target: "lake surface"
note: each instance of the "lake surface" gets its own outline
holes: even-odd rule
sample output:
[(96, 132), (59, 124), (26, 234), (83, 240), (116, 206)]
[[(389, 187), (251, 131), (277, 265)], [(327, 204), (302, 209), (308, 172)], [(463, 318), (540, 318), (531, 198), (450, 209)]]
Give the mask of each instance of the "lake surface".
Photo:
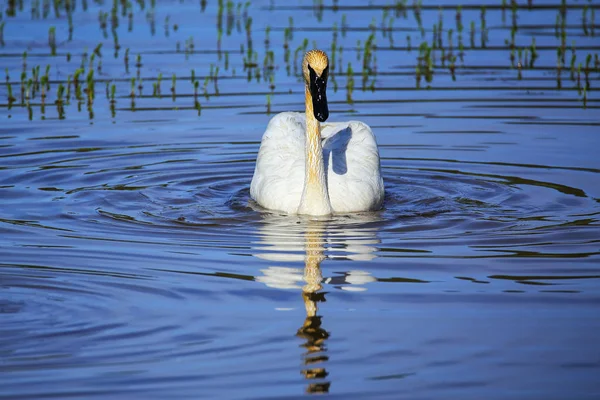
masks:
[[(9, 77), (0, 79), (0, 255), (0, 398), (298, 398), (324, 392), (333, 398), (600, 399), (600, 142), (599, 3), (584, 1), (519, 1), (515, 9), (498, 1), (477, 0), (458, 3), (365, 2), (218, 2), (214, 1), (108, 2), (1, 2), (0, 60)], [(383, 210), (314, 220), (264, 211), (249, 199), (249, 186), (262, 133), (274, 112), (303, 110), (303, 87), (297, 70), (303, 52), (314, 45), (328, 51), (333, 71), (329, 86), (330, 121), (359, 119), (371, 125), (379, 144), (386, 197)]]

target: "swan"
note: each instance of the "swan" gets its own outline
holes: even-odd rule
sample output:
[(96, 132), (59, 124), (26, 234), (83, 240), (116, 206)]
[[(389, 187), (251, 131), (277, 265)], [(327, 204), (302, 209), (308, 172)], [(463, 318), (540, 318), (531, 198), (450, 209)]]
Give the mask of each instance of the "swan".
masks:
[(375, 138), (369, 126), (359, 121), (324, 123), (329, 115), (326, 93), (329, 66), (327, 54), (320, 50), (311, 50), (306, 53), (303, 59), (302, 67), (305, 84), (305, 114), (294, 112), (279, 113), (271, 119), (262, 138), (250, 190), (251, 198), (263, 208), (293, 214), (316, 216), (325, 216), (335, 213), (344, 213), (376, 210), (381, 208), (384, 197), (384, 184), (381, 176), (379, 152)]

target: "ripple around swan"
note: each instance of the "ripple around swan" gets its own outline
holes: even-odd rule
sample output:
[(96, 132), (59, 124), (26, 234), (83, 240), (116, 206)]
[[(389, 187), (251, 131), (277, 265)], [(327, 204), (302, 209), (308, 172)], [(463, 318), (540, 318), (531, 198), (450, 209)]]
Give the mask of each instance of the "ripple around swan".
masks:
[[(65, 236), (128, 241), (133, 237), (151, 243), (169, 243), (202, 235), (213, 237), (215, 241), (203, 243), (210, 246), (223, 241), (233, 245), (246, 245), (247, 238), (276, 214), (263, 211), (249, 199), (248, 186), (254, 167), (253, 157), (247, 154), (256, 151), (256, 144), (166, 145), (156, 149), (137, 146), (113, 147), (83, 152), (75, 148), (76, 157), (58, 162), (65, 168), (33, 169), (18, 167), (11, 170), (4, 191), (6, 202), (34, 208), (32, 202), (45, 202), (54, 213), (41, 218), (23, 219), (7, 215), (3, 218), (14, 227), (46, 228), (62, 231)], [(594, 239), (592, 227), (597, 225), (598, 202), (587, 196), (585, 190), (560, 183), (523, 178), (538, 171), (536, 166), (494, 166), (494, 174), (484, 172), (489, 165), (475, 165), (454, 160), (408, 160), (384, 158), (382, 162), (386, 188), (385, 208), (380, 212), (336, 216), (327, 223), (332, 237), (352, 236), (360, 226), (376, 231), (377, 239), (389, 245), (372, 245), (374, 254), (382, 254), (406, 240), (416, 255), (444, 256), (432, 246), (450, 245), (462, 241), (475, 245), (454, 256), (471, 256), (491, 251), (516, 252), (520, 246), (548, 243), (556, 245), (562, 230), (571, 230), (571, 237), (564, 243), (572, 249), (589, 247), (586, 242)], [(283, 226), (280, 231), (288, 235), (302, 231)], [(227, 152), (224, 160), (211, 158), (210, 153)], [(71, 178), (74, 173), (79, 177), (75, 183)], [(10, 158), (20, 159), (23, 155), (15, 154)], [(580, 253), (596, 253), (588, 248)], [(519, 243), (524, 237), (528, 238), (526, 243)], [(37, 189), (34, 197), (30, 191)], [(334, 242), (330, 251), (335, 252)]]

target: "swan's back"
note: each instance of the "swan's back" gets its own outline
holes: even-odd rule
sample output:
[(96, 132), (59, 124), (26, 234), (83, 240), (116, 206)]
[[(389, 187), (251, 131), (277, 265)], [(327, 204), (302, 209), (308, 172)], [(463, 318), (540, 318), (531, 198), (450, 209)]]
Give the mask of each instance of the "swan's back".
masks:
[(266, 208), (291, 213), (296, 213), (299, 206), (303, 188), (305, 171), (305, 118), (303, 113), (285, 112), (276, 115), (271, 119), (263, 136), (256, 163), (255, 172), (251, 184), (250, 195), (257, 203)]
[(352, 212), (377, 210), (382, 207), (384, 196), (384, 187), (380, 171), (380, 160), (376, 140), (369, 126), (359, 121), (322, 124), (323, 149), (325, 164), (327, 170), (328, 188), (332, 208), (336, 212)]
[[(336, 213), (376, 210), (382, 207), (384, 192), (383, 181), (381, 177), (379, 155), (374, 135), (366, 124), (356, 121), (322, 124), (323, 152), (325, 167), (327, 171), (327, 185), (332, 208)], [(300, 203), (305, 179), (305, 114), (289, 112), (279, 114), (272, 118), (263, 136), (251, 185), (251, 196), (257, 203), (266, 208), (296, 214)]]

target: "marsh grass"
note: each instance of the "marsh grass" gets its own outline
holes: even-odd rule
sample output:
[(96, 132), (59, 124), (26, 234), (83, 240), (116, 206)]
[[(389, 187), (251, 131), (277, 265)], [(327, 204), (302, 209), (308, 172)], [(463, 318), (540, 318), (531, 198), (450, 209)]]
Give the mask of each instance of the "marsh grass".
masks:
[[(47, 29), (50, 56), (55, 57), (63, 49), (65, 55), (52, 62), (55, 79), (51, 81), (48, 66), (42, 75), (39, 65), (30, 65), (28, 51), (22, 51), (22, 68), (9, 67), (11, 74), (20, 79), (4, 83), (6, 107), (26, 109), (30, 118), (33, 114), (33, 101), (39, 94), (41, 115), (45, 115), (47, 103), (55, 104), (60, 119), (67, 118), (73, 97), (79, 111), (83, 102), (92, 118), (94, 104), (99, 101), (95, 96), (97, 82), (103, 83), (113, 119), (119, 92), (127, 93), (126, 84), (130, 83), (129, 95), (132, 110), (136, 109), (136, 102), (159, 102), (171, 96), (173, 104), (183, 96), (193, 96), (193, 108), (201, 116), (200, 95), (208, 101), (228, 90), (221, 87), (221, 82), (243, 78), (236, 75), (236, 70), (243, 70), (247, 84), (257, 88), (267, 88), (265, 113), (271, 113), (281, 99), (275, 90), (281, 77), (292, 76), (301, 81), (300, 60), (311, 44), (328, 50), (331, 65), (330, 80), (334, 94), (338, 89), (338, 77), (346, 76), (346, 103), (354, 104), (357, 89), (364, 92), (378, 90), (378, 59), (391, 55), (407, 63), (415, 75), (415, 87), (435, 89), (438, 79), (445, 76), (458, 83), (482, 50), (506, 53), (508, 61), (503, 67), (516, 70), (516, 80), (526, 80), (535, 71), (552, 71), (556, 77), (556, 90), (564, 90), (562, 70), (576, 86), (567, 85), (588, 105), (600, 65), (597, 52), (576, 49), (574, 41), (569, 47), (568, 42), (577, 37), (594, 38), (596, 4), (590, 2), (580, 5), (563, 0), (548, 12), (555, 13), (554, 46), (545, 37), (541, 47), (533, 34), (525, 36), (527, 20), (522, 12), (536, 12), (536, 2), (522, 3), (504, 0), (495, 5), (423, 5), (420, 0), (400, 0), (379, 8), (366, 25), (356, 24), (356, 13), (351, 25), (347, 13), (354, 12), (335, 1), (332, 6), (321, 1), (312, 2), (314, 21), (304, 21), (299, 29), (292, 13), (281, 20), (269, 20), (258, 25), (254, 16), (263, 11), (248, 1), (219, 0), (215, 5), (214, 41), (211, 49), (199, 48), (201, 41), (188, 26), (183, 30), (168, 9), (152, 1), (94, 3), (62, 1), (34, 1), (30, 8), (8, 7), (4, 19), (0, 18), (0, 46), (11, 46), (11, 38), (5, 35), (11, 16), (26, 12)], [(164, 43), (176, 44), (175, 53), (142, 48), (126, 33), (145, 29), (150, 38), (156, 37), (156, 20), (162, 21)], [(97, 37), (82, 40), (80, 25), (92, 13), (97, 13)], [(330, 35), (317, 43), (307, 28), (312, 23), (326, 27)], [(172, 65), (192, 65), (190, 81), (182, 78), (178, 90), (176, 74), (181, 71)], [(567, 15), (574, 15), (574, 10), (579, 10), (580, 29), (576, 35), (567, 25)], [(103, 50), (109, 45), (114, 59), (119, 58), (124, 43), (123, 65), (118, 72)], [(162, 89), (163, 74), (171, 75), (170, 96), (163, 96)], [(155, 67), (157, 53), (164, 60), (179, 57), (165, 69)], [(510, 17), (507, 28), (488, 27), (488, 17), (501, 19), (503, 26)], [(503, 47), (488, 38), (491, 31), (496, 37), (507, 34)], [(394, 35), (407, 29), (405, 45), (395, 42)], [(60, 44), (57, 37), (62, 22), (68, 35)], [(413, 52), (413, 35), (421, 36), (417, 53)], [(143, 97), (143, 87), (149, 81), (153, 93)], [(136, 55), (134, 71), (130, 71), (130, 54), (133, 50)], [(210, 5), (201, 0), (199, 10), (201, 17)], [(82, 62), (74, 68), (71, 55)], [(147, 27), (138, 27), (140, 18), (146, 21)], [(556, 63), (548, 55), (556, 49)], [(268, 12), (276, 12), (274, 2)], [(414, 86), (401, 80), (399, 85)], [(360, 75), (360, 86), (354, 81)], [(450, 27), (444, 25), (453, 20)]]

